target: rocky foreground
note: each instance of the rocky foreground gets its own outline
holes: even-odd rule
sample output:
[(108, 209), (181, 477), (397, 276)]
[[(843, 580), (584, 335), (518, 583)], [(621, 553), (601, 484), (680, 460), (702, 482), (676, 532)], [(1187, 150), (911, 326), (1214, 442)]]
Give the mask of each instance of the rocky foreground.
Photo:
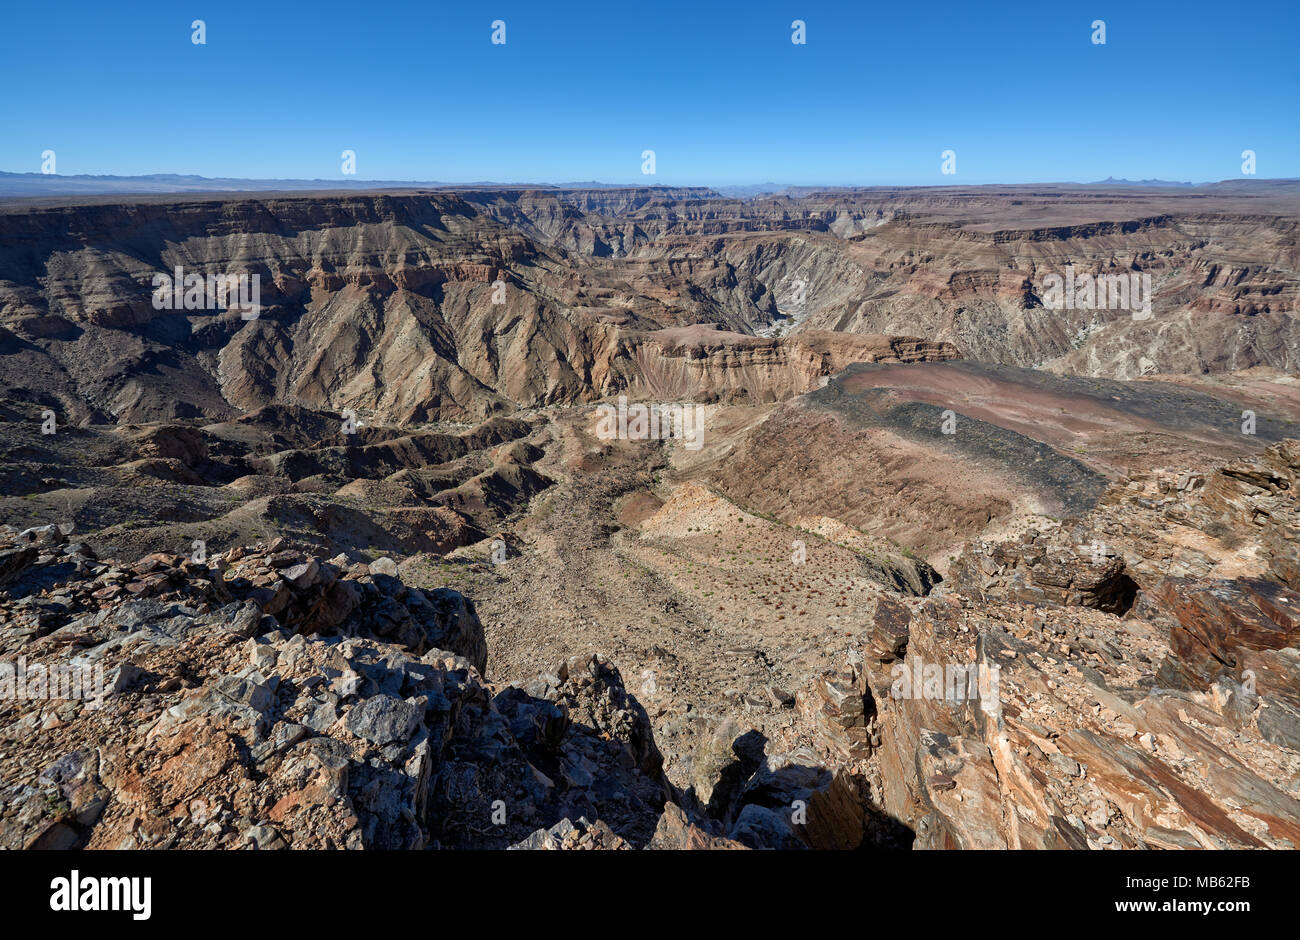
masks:
[(104, 559), (54, 526), (0, 532), (0, 846), (7, 848), (1088, 848), (1300, 848), (1300, 443), (1289, 439), (1205, 475), (1139, 477), (1109, 488), (1093, 510), (1053, 528), (968, 544), (945, 581), (923, 598), (884, 590), (851, 613), (859, 628), (842, 663), (788, 691), (773, 688), (765, 706), (790, 718), (779, 742), (751, 724), (748, 708), (718, 723), (684, 753), (662, 753), (649, 716), (614, 664), (596, 653), (573, 657), (530, 679), (495, 683), (484, 630), (473, 602), (456, 591), (408, 586), (392, 560), (322, 559), (278, 539), (209, 555), (150, 554), (133, 563)]

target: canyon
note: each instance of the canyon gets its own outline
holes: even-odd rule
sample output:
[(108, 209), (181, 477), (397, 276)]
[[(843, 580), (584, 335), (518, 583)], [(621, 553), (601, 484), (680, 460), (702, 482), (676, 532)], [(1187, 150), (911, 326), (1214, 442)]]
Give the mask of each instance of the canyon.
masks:
[[(1300, 278), (1300, 182), (1244, 181), (1175, 189), (1069, 185), (792, 190), (742, 199), (701, 188), (475, 189), (0, 199), (0, 662), (29, 677), (75, 667), (100, 685), (97, 699), (0, 694), (0, 847), (791, 849), (1300, 847)], [(232, 309), (157, 309), (152, 278), (176, 270), (259, 278), (257, 317)], [(1142, 276), (1152, 311), (1052, 302), (1043, 287), (1068, 271), (1094, 278)], [(695, 410), (699, 439), (606, 434), (601, 411), (620, 400)], [(996, 677), (995, 691), (930, 685), (934, 670)]]

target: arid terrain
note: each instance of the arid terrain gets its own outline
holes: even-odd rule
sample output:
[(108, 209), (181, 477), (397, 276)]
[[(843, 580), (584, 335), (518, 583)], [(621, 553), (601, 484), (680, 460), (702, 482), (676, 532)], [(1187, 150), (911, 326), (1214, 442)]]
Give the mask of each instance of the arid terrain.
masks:
[[(1252, 181), (1171, 190), (1133, 186), (1008, 186), (802, 191), (738, 199), (703, 189), (511, 189), (49, 198), (0, 203), (0, 848), (1300, 848), (1300, 182)], [(258, 277), (260, 309), (158, 307), (155, 278), (176, 272)], [(1149, 276), (1151, 311), (1046, 302), (1043, 281), (1068, 268), (1086, 277)], [(96, 693), (55, 694), (55, 676), (92, 684)], [(638, 433), (639, 405), (660, 433)]]

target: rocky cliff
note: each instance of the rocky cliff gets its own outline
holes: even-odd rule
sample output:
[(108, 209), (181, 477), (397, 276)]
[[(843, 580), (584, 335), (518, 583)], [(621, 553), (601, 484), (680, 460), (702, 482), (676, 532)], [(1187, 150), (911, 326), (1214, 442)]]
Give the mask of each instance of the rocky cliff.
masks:
[[(17, 202), (0, 207), (0, 376), (13, 397), (56, 407), (69, 422), (225, 418), (272, 403), (364, 411), (398, 422), (480, 418), (501, 409), (587, 401), (620, 388), (669, 386), (693, 394), (726, 395), (738, 365), (735, 342), (708, 374), (666, 376), (656, 333), (708, 323), (740, 335), (806, 333), (795, 347), (772, 355), (791, 364), (756, 363), (746, 386), (761, 378), (777, 394), (802, 390), (816, 331), (925, 338), (980, 360), (1115, 377), (1297, 366), (1294, 269), (1298, 231), (1293, 192), (1121, 194), (1085, 191), (863, 191), (732, 200), (704, 190), (513, 191), (146, 198), (67, 205)], [(261, 309), (256, 319), (242, 319), (232, 308), (155, 310), (153, 277), (178, 270), (188, 274), (258, 276)], [(1152, 278), (1153, 318), (1112, 307), (1052, 309), (1044, 300), (1044, 279), (1069, 267), (1088, 276), (1135, 273)]]

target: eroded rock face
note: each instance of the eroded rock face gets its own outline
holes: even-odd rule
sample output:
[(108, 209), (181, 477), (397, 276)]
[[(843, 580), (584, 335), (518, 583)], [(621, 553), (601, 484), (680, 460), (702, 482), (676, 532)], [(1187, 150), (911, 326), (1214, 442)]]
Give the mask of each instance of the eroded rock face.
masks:
[[(395, 578), (349, 564), (344, 557), (327, 562), (287, 547), (282, 539), (248, 549), (240, 547), (201, 562), (171, 553), (154, 553), (131, 565), (97, 561), (81, 544), (63, 546), (9, 585), (0, 606), (7, 628), (0, 642), (0, 651), (42, 654), (68, 647), (95, 647), (126, 625), (129, 629), (167, 614), (175, 620), (218, 609), (227, 609), (229, 629), (245, 637), (257, 634), (272, 616), (282, 626), (304, 634), (361, 635), (388, 639), (418, 655), (435, 646), (466, 657), (481, 673), (486, 669), (486, 644), (472, 602), (454, 591), (408, 588)], [(0, 530), (0, 539), (21, 540), (21, 535)]]
[[(779, 316), (765, 275), (726, 260), (695, 262), (701, 252), (688, 246), (647, 252), (647, 233), (630, 217), (610, 231), (605, 212), (661, 211), (671, 193), (648, 191), (611, 209), (600, 194), (495, 193), (191, 200), (146, 209), (128, 204), (0, 213), (0, 255), (16, 259), (0, 273), (0, 327), (17, 348), (0, 366), (0, 377), (21, 388), (40, 378), (35, 394), (56, 402), (67, 422), (217, 420), (289, 402), (323, 410), (360, 409), (394, 423), (481, 419), (508, 409), (592, 401), (624, 389), (672, 389), (707, 400), (733, 394), (789, 396), (806, 390), (848, 356), (904, 361), (919, 356), (953, 357), (954, 346), (914, 338), (758, 339), (752, 326)], [(235, 274), (258, 278), (261, 308), (255, 320), (228, 309), (158, 310), (149, 286), (154, 273), (179, 268), (205, 276)], [(694, 344), (689, 356), (656, 333), (714, 323), (734, 341)], [(68, 236), (70, 230), (114, 233), (112, 238)]]
[[(1000, 603), (973, 607), (956, 596), (922, 601), (910, 620), (907, 656), (891, 670), (876, 669), (870, 674), (881, 744), (872, 753), (885, 809), (915, 831), (917, 848), (1003, 848), (1293, 847), (1300, 843), (1300, 807), (1294, 776), (1300, 754), (1284, 745), (1285, 701), (1260, 709), (1260, 698), (1226, 677), (1214, 688), (1195, 692), (1163, 686), (1156, 673), (1164, 657), (1179, 657), (1159, 628), (1081, 607), (1056, 608)], [(972, 664), (996, 671), (996, 694), (981, 698), (966, 682), (925, 684), (924, 667)], [(906, 689), (899, 683), (904, 671), (919, 677)]]
[[(0, 215), (0, 335), (13, 350), (0, 365), (3, 379), (53, 402), (69, 422), (216, 420), (288, 401), (321, 409), (365, 408), (395, 422), (480, 419), (503, 409), (593, 400), (627, 386), (671, 388), (706, 396), (798, 393), (840, 354), (868, 362), (845, 336), (922, 338), (902, 344), (989, 361), (1127, 379), (1144, 373), (1146, 359), (1164, 373), (1221, 372), (1260, 365), (1296, 369), (1295, 288), (1285, 258), (1297, 239), (1295, 186), (1280, 182), (1281, 192), (1144, 195), (1005, 189), (813, 193), (734, 200), (706, 190), (510, 191), (203, 198), (6, 208)], [(1118, 309), (1051, 309), (1043, 303), (1043, 280), (1070, 265), (1081, 274), (1103, 275), (1119, 266), (1153, 276), (1155, 316), (1144, 321)], [(152, 276), (179, 267), (201, 275), (247, 274), (260, 277), (261, 315), (247, 322), (232, 310), (157, 310), (150, 293)], [(652, 334), (705, 323), (739, 335), (790, 331), (778, 342), (746, 342), (679, 357)]]
[[(860, 662), (866, 697), (856, 698), (855, 672), (821, 677), (808, 691), (815, 747), (869, 780), (882, 809), (914, 832), (916, 848), (1066, 848), (1299, 847), (1300, 843), (1300, 722), (1300, 598), (1287, 582), (1300, 546), (1292, 536), (1296, 494), (1289, 477), (1295, 443), (1285, 440), (1259, 455), (1206, 474), (1155, 475), (1156, 487), (1115, 487), (1091, 513), (1074, 522), (999, 543), (970, 544), (940, 591), (925, 599), (878, 603)], [(1251, 559), (1252, 577), (1205, 577), (1232, 571), (1234, 549)], [(1133, 574), (1125, 592), (1135, 603), (1114, 603), (1119, 584)], [(1160, 512), (1176, 520), (1175, 531), (1151, 521)], [(1173, 543), (1188, 547), (1181, 557), (1165, 551)]]
[[(1283, 580), (1299, 546), (1289, 535), (1295, 496), (1281, 472), (1293, 445), (1283, 441), (1257, 457), (1197, 474), (1157, 473), (1134, 489), (1120, 482), (1085, 516), (1003, 540), (970, 544), (941, 587), (926, 598), (885, 595), (860, 610), (868, 622), (841, 665), (813, 678), (798, 692), (793, 729), (754, 756), (744, 725), (723, 725), (692, 766), (697, 776), (708, 769), (708, 815), (725, 823), (725, 834), (753, 846), (838, 845), (852, 832), (857, 845), (926, 848), (1292, 848), (1300, 846), (1300, 598)], [(1203, 502), (1209, 488), (1231, 491), (1232, 512), (1252, 518), (1250, 528), (1228, 527)], [(823, 808), (842, 807), (810, 828), (790, 822), (817, 791)], [(1249, 577), (1206, 577), (1231, 570), (1234, 549), (1252, 558)], [(775, 790), (762, 783), (797, 751), (803, 755)], [(797, 783), (834, 779), (853, 785), (798, 792)], [(1253, 467), (1250, 488), (1234, 483), (1244, 466)], [(1165, 553), (1173, 538), (1190, 549), (1182, 556)], [(1110, 539), (1127, 522), (1121, 549)], [(1152, 520), (1177, 518), (1176, 531)], [(1248, 512), (1255, 499), (1268, 511)]]
[(1207, 479), (1201, 492), (1196, 514), (1200, 529), (1233, 542), (1243, 536), (1247, 541), (1259, 540), (1258, 555), (1265, 559), (1271, 577), (1294, 588), (1300, 587), (1300, 509), (1297, 502), (1300, 491), (1300, 440), (1286, 440), (1270, 447), (1264, 452), (1223, 467)]
[(1125, 561), (1085, 531), (1064, 532), (1059, 529), (1049, 534), (1030, 529), (1017, 540), (995, 544), (979, 541), (969, 546), (954, 567), (946, 584), (948, 590), (959, 590), (979, 599), (996, 597), (1032, 604), (1048, 604), (1089, 607), (1114, 613), (1124, 613), (1133, 601), (1138, 586), (1125, 574)]
[[(651, 841), (668, 788), (646, 714), (624, 689), (618, 671), (596, 655), (571, 660), (524, 686), (495, 687), (483, 678), (486, 650), (472, 603), (453, 592), (422, 592), (385, 573), (347, 570), (275, 544), (218, 555), (211, 568), (155, 554), (131, 566), (97, 564), (120, 591), (105, 594), (88, 571), (48, 571), (57, 592), (37, 606), (7, 594), (3, 611), (5, 663), (20, 655), (23, 667), (0, 676), (10, 683), (0, 708), (5, 757), (0, 758), (0, 845), (9, 848), (58, 847), (382, 848), (475, 847), (640, 847)], [(87, 695), (50, 698), (35, 678), (72, 665), (84, 671)], [(34, 566), (37, 572), (62, 564), (59, 555)], [(73, 552), (74, 563), (88, 568), (92, 560)]]
[(1162, 664), (1158, 678), (1174, 687), (1204, 690), (1222, 676), (1241, 678), (1241, 661), (1247, 651), (1266, 655), (1276, 651), (1300, 648), (1300, 593), (1271, 581), (1253, 579), (1201, 581), (1185, 578), (1166, 578), (1142, 592), (1135, 614), (1168, 630), (1171, 652)]
[(613, 378), (606, 392), (617, 390), (638, 398), (670, 400), (749, 402), (777, 402), (817, 389), (829, 377), (855, 362), (903, 363), (959, 359), (959, 350), (951, 343), (937, 343), (913, 336), (858, 335), (809, 330), (786, 337), (762, 337), (717, 330), (715, 323), (702, 326), (672, 328), (623, 337), (611, 370)]
[(1134, 474), (1105, 492), (1088, 521), (1092, 537), (1125, 558), (1127, 571), (1140, 585), (1153, 585), (1165, 576), (1204, 579), (1264, 578), (1294, 587), (1300, 559), (1300, 519), (1297, 515), (1297, 483), (1300, 478), (1300, 442), (1285, 438), (1256, 453), (1197, 471), (1180, 468), (1160, 468)]

